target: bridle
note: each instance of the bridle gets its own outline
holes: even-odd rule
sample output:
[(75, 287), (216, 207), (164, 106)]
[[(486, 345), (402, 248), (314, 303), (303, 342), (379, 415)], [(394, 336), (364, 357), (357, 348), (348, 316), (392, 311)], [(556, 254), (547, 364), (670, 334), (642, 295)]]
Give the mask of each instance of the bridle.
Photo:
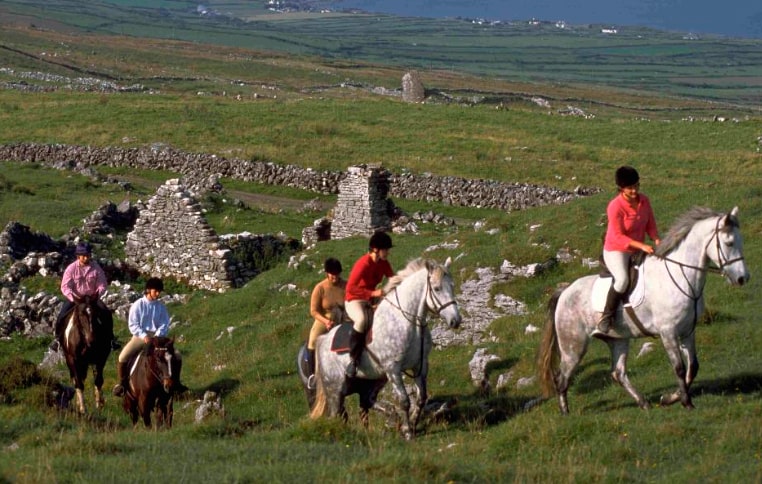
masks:
[[(685, 272), (686, 268), (705, 273), (714, 273), (726, 276), (725, 267), (745, 259), (743, 255), (732, 259), (727, 258), (722, 250), (722, 245), (719, 238), (720, 229), (720, 222), (725, 217), (719, 217), (716, 222), (713, 234), (707, 241), (704, 247), (704, 252), (708, 253), (711, 242), (715, 240), (715, 247), (719, 263), (718, 267), (702, 267), (684, 263), (665, 256), (661, 257), (665, 262), (665, 267), (669, 276), (673, 283), (681, 293), (693, 301), (694, 305), (694, 328), (697, 321), (698, 313), (698, 301), (701, 297), (706, 281), (705, 279), (698, 290), (691, 285), (688, 277)], [(675, 264), (679, 266), (683, 278), (688, 284), (688, 290), (684, 290), (675, 278), (667, 262)]]
[[(427, 327), (427, 321), (425, 315), (419, 316), (404, 310), (399, 299), (399, 292), (395, 286), (394, 290), (396, 303), (388, 298), (388, 293), (384, 298), (394, 307), (401, 312), (405, 319), (413, 325), (421, 328), (420, 343), (420, 363), (416, 371), (412, 374), (405, 372), (406, 375), (411, 378), (416, 378), (421, 374), (423, 367), (425, 339), (423, 330)], [(427, 309), (436, 314), (440, 314), (445, 308), (458, 303), (453, 299), (443, 304), (432, 287), (431, 280), (431, 271), (427, 269), (426, 292), (424, 299)]]
[[(426, 291), (424, 298), (428, 310), (436, 314), (440, 314), (443, 310), (452, 305), (458, 304), (454, 299), (444, 303), (438, 298), (435, 291), (433, 291), (431, 283), (431, 271), (427, 270)], [(393, 290), (394, 291), (396, 303), (388, 298), (388, 294), (384, 298), (394, 307), (402, 313), (406, 320), (412, 324), (422, 328), (427, 326), (427, 322), (425, 316), (419, 316), (404, 310), (399, 299), (399, 293), (396, 286)], [(432, 304), (428, 304), (430, 300)]]

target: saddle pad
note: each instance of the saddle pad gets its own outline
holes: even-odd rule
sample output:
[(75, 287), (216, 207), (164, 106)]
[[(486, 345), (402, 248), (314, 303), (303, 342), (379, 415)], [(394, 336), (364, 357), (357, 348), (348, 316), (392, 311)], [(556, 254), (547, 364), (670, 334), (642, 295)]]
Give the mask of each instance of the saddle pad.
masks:
[(613, 283), (613, 277), (598, 277), (595, 281), (591, 293), (591, 305), (593, 310), (597, 312), (603, 312), (605, 305), (607, 296), (609, 289)]
[[(591, 295), (591, 305), (594, 311), (601, 312), (604, 310), (608, 291), (613, 282), (613, 278), (609, 277), (598, 277), (594, 283)], [(642, 265), (637, 268), (638, 272), (638, 276), (635, 288), (633, 289), (628, 298), (630, 307), (636, 308), (642, 304), (644, 300), (645, 291), (644, 276), (644, 266)]]
[(338, 325), (333, 337), (331, 345), (331, 351), (339, 353), (344, 353), (349, 351), (349, 342), (351, 333), (352, 325), (350, 324), (342, 324), (344, 323)]
[[(353, 325), (349, 323), (343, 323), (338, 325), (333, 337), (331, 344), (331, 351), (338, 353), (345, 353), (349, 351), (350, 347), (350, 338)], [(372, 340), (372, 327), (366, 334), (366, 347)]]

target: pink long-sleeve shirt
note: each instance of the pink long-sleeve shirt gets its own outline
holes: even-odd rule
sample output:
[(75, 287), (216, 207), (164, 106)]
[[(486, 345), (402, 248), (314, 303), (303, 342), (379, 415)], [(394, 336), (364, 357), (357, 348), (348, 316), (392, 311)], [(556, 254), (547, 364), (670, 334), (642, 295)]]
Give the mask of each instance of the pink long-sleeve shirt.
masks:
[(87, 296), (93, 297), (102, 295), (106, 291), (108, 284), (106, 276), (103, 270), (96, 262), (91, 260), (88, 265), (81, 265), (78, 260), (73, 262), (65, 269), (61, 283), (61, 292), (70, 302), (77, 298), (83, 298)]
[(636, 208), (631, 207), (627, 201), (620, 194), (610, 201), (607, 208), (608, 225), (604, 245), (604, 251), (634, 252), (637, 250), (629, 246), (630, 241), (644, 242), (646, 233), (653, 241), (658, 238), (657, 226), (649, 198), (640, 192), (638, 198), (638, 204)]

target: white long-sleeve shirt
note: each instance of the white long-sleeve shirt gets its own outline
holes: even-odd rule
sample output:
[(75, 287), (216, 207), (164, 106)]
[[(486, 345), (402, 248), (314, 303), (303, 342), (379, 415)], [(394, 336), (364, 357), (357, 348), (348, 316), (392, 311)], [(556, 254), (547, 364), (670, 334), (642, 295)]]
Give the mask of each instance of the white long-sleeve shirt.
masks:
[(132, 304), (129, 311), (128, 326), (132, 335), (143, 339), (149, 332), (158, 337), (167, 336), (169, 330), (170, 318), (165, 305), (159, 300), (149, 301), (147, 297), (143, 296)]

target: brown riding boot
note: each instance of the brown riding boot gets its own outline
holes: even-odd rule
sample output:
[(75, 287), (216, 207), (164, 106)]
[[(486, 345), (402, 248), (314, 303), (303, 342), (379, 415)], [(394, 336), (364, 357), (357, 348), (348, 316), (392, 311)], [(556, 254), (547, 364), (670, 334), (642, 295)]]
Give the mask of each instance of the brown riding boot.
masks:
[(612, 324), (613, 324), (616, 316), (616, 311), (620, 302), (622, 297), (622, 293), (617, 292), (612, 285), (609, 289), (606, 300), (606, 303), (600, 319), (597, 326), (598, 331), (602, 333), (608, 333)]
[(118, 383), (114, 387), (112, 393), (113, 395), (118, 397), (124, 395), (125, 392), (129, 385), (129, 363), (117, 362), (117, 377)]

